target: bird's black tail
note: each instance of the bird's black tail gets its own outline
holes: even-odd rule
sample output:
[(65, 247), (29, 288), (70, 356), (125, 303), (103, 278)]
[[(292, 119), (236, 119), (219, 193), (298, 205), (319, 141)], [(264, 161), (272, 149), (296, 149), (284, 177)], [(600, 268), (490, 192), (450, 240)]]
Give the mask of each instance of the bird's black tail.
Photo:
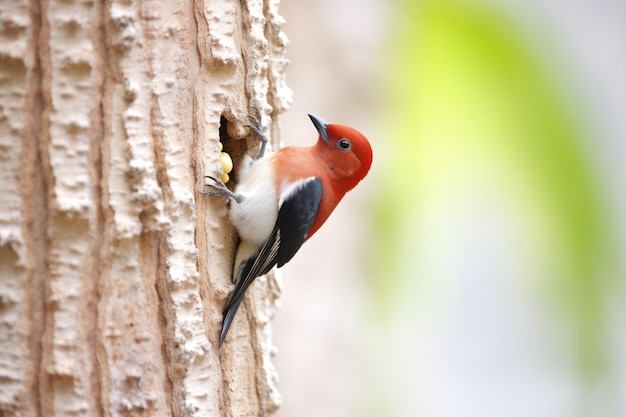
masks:
[[(235, 281), (235, 286), (225, 308), (222, 329), (219, 341), (219, 346), (221, 347), (238, 309), (245, 295), (246, 290), (256, 278), (269, 272), (277, 264), (278, 248), (280, 241), (278, 234), (278, 226), (275, 226), (271, 236), (263, 246), (251, 256), (241, 262), (237, 268)], [(244, 242), (240, 244), (238, 252), (241, 248)]]
[(224, 313), (223, 323), (221, 332), (219, 340), (219, 347), (221, 348), (230, 327), (233, 321), (239, 307), (244, 298), (245, 292), (231, 302), (229, 302)]

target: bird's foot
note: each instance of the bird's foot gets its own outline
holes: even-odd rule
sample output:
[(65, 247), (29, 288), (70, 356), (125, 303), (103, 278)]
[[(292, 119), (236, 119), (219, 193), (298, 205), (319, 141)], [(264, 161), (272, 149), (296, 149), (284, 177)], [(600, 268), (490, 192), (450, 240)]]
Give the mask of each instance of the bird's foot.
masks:
[(250, 115), (247, 116), (251, 121), (253, 123), (244, 125), (244, 126), (252, 129), (259, 137), (261, 141), (261, 147), (258, 155), (256, 159), (263, 157), (268, 140), (267, 136), (263, 133), (262, 118), (261, 112), (258, 106), (252, 106), (255, 111), (257, 117)]
[(204, 176), (210, 179), (215, 183), (211, 184), (205, 184), (205, 186), (211, 188), (207, 191), (200, 192), (200, 194), (207, 195), (211, 195), (219, 197), (222, 196), (227, 196), (228, 198), (240, 203), (243, 199), (242, 195), (235, 193), (228, 189), (222, 181), (215, 178), (211, 176)]

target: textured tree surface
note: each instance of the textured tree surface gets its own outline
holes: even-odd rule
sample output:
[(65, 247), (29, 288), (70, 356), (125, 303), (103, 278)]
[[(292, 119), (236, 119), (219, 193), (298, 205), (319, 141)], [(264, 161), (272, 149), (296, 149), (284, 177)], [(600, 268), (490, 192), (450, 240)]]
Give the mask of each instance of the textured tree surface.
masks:
[(164, 2), (159, 0), (95, 1), (45, 1), (0, 1), (0, 416), (269, 416), (279, 405), (269, 323), (279, 289), (274, 277), (263, 278), (250, 292), (222, 350), (217, 347), (223, 307), (231, 287), (231, 269), (236, 236), (228, 221), (224, 199), (201, 196), (205, 175), (221, 175), (219, 140), (234, 155), (235, 167), (243, 152), (256, 153), (259, 141), (244, 124), (253, 104), (261, 109), (266, 130), (275, 142), (279, 132), (271, 120), (286, 109), (291, 95), (284, 82), (285, 42), (277, 0), (220, 0)]

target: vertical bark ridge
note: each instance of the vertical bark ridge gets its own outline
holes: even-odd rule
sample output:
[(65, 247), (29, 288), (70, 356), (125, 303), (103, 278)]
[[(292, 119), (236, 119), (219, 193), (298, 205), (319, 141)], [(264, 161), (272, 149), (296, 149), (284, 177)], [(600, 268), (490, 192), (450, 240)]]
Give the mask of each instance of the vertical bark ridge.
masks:
[(98, 355), (102, 366), (103, 406), (111, 415), (167, 415), (166, 410), (171, 410), (166, 389), (168, 384), (164, 374), (165, 360), (162, 347), (162, 335), (159, 331), (159, 311), (156, 283), (158, 235), (169, 228), (169, 221), (164, 217), (162, 194), (156, 175), (151, 114), (153, 91), (148, 64), (149, 51), (146, 47), (146, 28), (149, 18), (143, 14), (140, 3), (105, 1), (104, 6), (105, 22), (104, 26), (107, 73), (104, 83), (104, 130), (102, 146), (103, 178), (103, 209), (105, 228), (101, 256), (100, 297), (97, 326), (99, 330)]
[(39, 54), (39, 46), (41, 27), (41, 7), (39, 2), (30, 2), (29, 6), (30, 30), (27, 47), (30, 64), (27, 74), (27, 93), (24, 111), (26, 119), (23, 138), (23, 150), (21, 162), (25, 172), (21, 182), (22, 192), (22, 212), (24, 216), (24, 230), (28, 275), (25, 288), (26, 296), (25, 308), (28, 313), (25, 317), (23, 326), (28, 329), (28, 350), (30, 359), (24, 373), (29, 382), (28, 387), (24, 390), (26, 397), (23, 402), (25, 406), (25, 415), (42, 416), (40, 397), (41, 389), (39, 376), (42, 359), (42, 350), (41, 341), (43, 337), (45, 318), (45, 279), (48, 273), (45, 260), (47, 249), (48, 212), (46, 202), (48, 193), (45, 182), (39, 145), (39, 137), (41, 133), (41, 121), (43, 113), (42, 100), (42, 75)]
[(90, 250), (95, 244), (91, 235), (94, 213), (92, 197), (92, 177), (89, 173), (92, 108), (100, 104), (94, 98), (94, 44), (91, 34), (93, 1), (54, 4), (43, 0), (41, 8), (42, 26), (39, 45), (42, 74), (43, 113), (40, 140), (41, 159), (48, 196), (47, 251), (46, 255), (47, 271), (45, 305), (45, 327), (42, 346), (41, 389), (42, 413), (46, 415), (98, 415), (99, 397), (92, 387), (96, 365), (92, 358), (90, 329), (85, 324), (89, 316), (84, 314), (95, 302)]

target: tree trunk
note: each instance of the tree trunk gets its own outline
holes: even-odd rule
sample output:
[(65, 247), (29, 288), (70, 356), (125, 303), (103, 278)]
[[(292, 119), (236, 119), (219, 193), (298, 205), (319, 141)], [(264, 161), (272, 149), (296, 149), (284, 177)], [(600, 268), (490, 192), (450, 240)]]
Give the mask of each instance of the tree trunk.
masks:
[(246, 416), (271, 415), (279, 405), (269, 323), (280, 288), (272, 276), (261, 279), (250, 291), (222, 349), (217, 346), (223, 307), (231, 289), (232, 261), (237, 238), (227, 219), (224, 199), (201, 195), (205, 175), (221, 176), (219, 140), (232, 155), (236, 166), (244, 153), (257, 153), (259, 141), (244, 125), (253, 105), (261, 109), (266, 130), (275, 146), (279, 131), (273, 120), (287, 108), (291, 95), (285, 84), (285, 38), (276, 0), (136, 1), (2, 1), (0, 5), (0, 416)]

